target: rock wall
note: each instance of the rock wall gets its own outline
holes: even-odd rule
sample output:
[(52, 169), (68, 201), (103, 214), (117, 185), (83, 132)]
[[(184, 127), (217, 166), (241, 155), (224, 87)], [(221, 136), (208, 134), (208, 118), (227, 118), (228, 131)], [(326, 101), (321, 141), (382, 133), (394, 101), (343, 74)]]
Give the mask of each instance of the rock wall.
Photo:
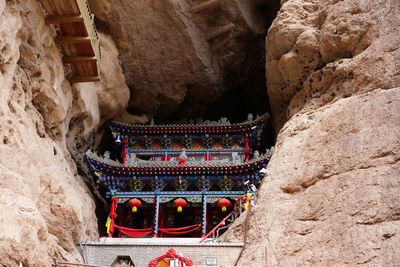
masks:
[[(108, 37), (102, 36), (103, 57), (102, 63), (107, 68), (107, 72), (102, 71), (103, 82), (72, 87), (65, 77), (60, 51), (54, 44), (52, 31), (44, 22), (44, 13), (37, 0), (20, 1), (0, 0), (0, 89), (1, 93), (0, 106), (0, 266), (17, 266), (21, 261), (24, 266), (50, 266), (56, 259), (81, 260), (74, 245), (79, 241), (92, 240), (98, 238), (97, 220), (94, 213), (95, 207), (91, 194), (80, 176), (68, 150), (71, 144), (88, 137), (101, 121), (120, 112), (128, 103), (129, 91), (124, 82), (117, 58), (117, 50)], [(74, 157), (82, 151), (78, 148), (72, 151)], [(122, 94), (125, 98), (116, 98)]]
[[(399, 185), (400, 167), (400, 133), (397, 128), (400, 123), (400, 75), (399, 70), (400, 48), (400, 6), (394, 1), (311, 1), (290, 0), (282, 2), (282, 7), (269, 32), (266, 40), (267, 58), (266, 66), (267, 84), (277, 137), (275, 151), (268, 168), (270, 173), (264, 180), (259, 193), (259, 201), (251, 213), (248, 243), (238, 265), (262, 266), (267, 263), (271, 266), (291, 266), (295, 265), (316, 266), (395, 266), (400, 264), (400, 235), (400, 189)], [(222, 241), (243, 240), (243, 219), (241, 219), (222, 237)]]
[(356, 94), (361, 94), (379, 88), (392, 88), (400, 85), (400, 77), (398, 71), (398, 65), (399, 59), (398, 46), (400, 42), (399, 27), (399, 7), (394, 0), (370, 1), (366, 0), (352, 1), (313, 1), (289, 0), (284, 2), (278, 15), (270, 29), (266, 41), (266, 70), (268, 93), (277, 132), (286, 120), (301, 110), (310, 109), (315, 109), (333, 101)]
[[(89, 0), (92, 10), (97, 16), (98, 27), (112, 34), (117, 43), (121, 53), (120, 57), (128, 85), (131, 89), (132, 96), (129, 111), (135, 114), (146, 114), (150, 116), (155, 116), (159, 119), (166, 119), (174, 113), (179, 117), (198, 116), (205, 115), (207, 104), (214, 102), (233, 84), (240, 84), (249, 81), (255, 84), (257, 80), (248, 73), (252, 63), (247, 60), (253, 55), (258, 55), (254, 48), (260, 47), (263, 52), (264, 21), (261, 13), (257, 8), (257, 3), (266, 1), (223, 0), (205, 9), (191, 10), (207, 1), (199, 0), (135, 1), (111, 1)], [(255, 86), (251, 86), (246, 90), (252, 90), (257, 94)], [(261, 78), (261, 85), (264, 89), (264, 82)], [(264, 77), (262, 71), (260, 77)]]

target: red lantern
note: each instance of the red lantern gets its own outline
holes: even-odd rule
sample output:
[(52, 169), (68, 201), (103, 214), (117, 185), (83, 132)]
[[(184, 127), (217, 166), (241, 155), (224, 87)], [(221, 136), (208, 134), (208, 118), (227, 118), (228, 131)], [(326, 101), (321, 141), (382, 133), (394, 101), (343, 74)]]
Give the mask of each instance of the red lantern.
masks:
[(182, 208), (186, 206), (187, 204), (186, 200), (182, 199), (183, 198), (179, 198), (175, 200), (174, 203), (175, 207), (177, 207), (177, 211), (180, 212), (182, 212)]
[(137, 208), (141, 206), (141, 201), (139, 199), (133, 198), (135, 199), (131, 199), (129, 202), (129, 206), (132, 207), (132, 212), (135, 212), (133, 213), (137, 212)]
[(225, 212), (227, 208), (227, 207), (231, 205), (231, 203), (228, 199), (224, 198), (223, 198), (219, 200), (218, 203), (219, 207), (221, 207), (223, 213), (224, 212)]

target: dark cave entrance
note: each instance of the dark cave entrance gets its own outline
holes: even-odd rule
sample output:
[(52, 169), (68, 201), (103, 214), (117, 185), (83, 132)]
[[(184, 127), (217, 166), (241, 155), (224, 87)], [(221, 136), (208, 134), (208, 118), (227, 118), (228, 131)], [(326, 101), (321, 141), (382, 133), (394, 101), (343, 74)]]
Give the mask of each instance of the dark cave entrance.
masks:
[[(180, 122), (187, 123), (194, 122), (201, 117), (204, 120), (218, 121), (221, 117), (225, 117), (232, 123), (246, 122), (249, 112), (255, 116), (270, 113), (269, 100), (266, 86), (265, 69), (265, 38), (268, 30), (276, 16), (280, 6), (280, 0), (274, 0), (270, 1), (262, 0), (255, 0), (257, 3), (258, 11), (264, 18), (265, 33), (263, 34), (243, 37), (248, 44), (246, 60), (241, 63), (241, 67), (239, 71), (235, 70), (225, 69), (224, 74), (224, 80), (228, 81), (229, 85), (227, 90), (213, 103), (208, 104), (200, 110), (192, 113), (187, 113), (188, 107), (197, 105), (196, 101), (188, 95), (178, 109), (166, 117), (157, 115), (153, 118), (156, 124), (164, 124)], [(123, 146), (115, 144), (109, 131), (104, 126), (99, 129), (98, 134), (102, 136), (101, 142), (96, 149), (101, 155), (106, 151), (117, 151), (116, 154), (112, 154), (110, 158), (117, 159), (123, 150)], [(272, 127), (271, 118), (267, 125), (261, 138), (261, 153), (275, 144), (275, 136)], [(104, 206), (102, 201), (97, 202), (96, 214), (98, 218), (99, 232), (102, 237), (106, 235), (104, 226), (108, 213), (108, 207)], [(128, 107), (128, 112), (135, 115), (141, 115), (134, 108)], [(236, 76), (241, 76), (240, 82), (237, 82)], [(158, 113), (162, 113), (162, 105)]]

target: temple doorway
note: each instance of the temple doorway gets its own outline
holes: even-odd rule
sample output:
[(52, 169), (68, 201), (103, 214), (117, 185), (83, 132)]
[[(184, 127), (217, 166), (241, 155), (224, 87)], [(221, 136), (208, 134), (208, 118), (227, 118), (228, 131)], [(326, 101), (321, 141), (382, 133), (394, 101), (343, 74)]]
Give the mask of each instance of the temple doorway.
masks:
[[(142, 207), (137, 208), (136, 212), (132, 212), (132, 208), (130, 208), (128, 202), (124, 203), (120, 212), (117, 220), (117, 224), (124, 227), (135, 229), (140, 229), (153, 228), (154, 224), (154, 209), (153, 204), (142, 201)], [(119, 232), (117, 237), (128, 237)], [(144, 237), (151, 237), (150, 234)]]
[(127, 214), (125, 223), (126, 227), (134, 228), (137, 229), (141, 229), (153, 227), (153, 221), (152, 219), (154, 215), (154, 209), (150, 207), (145, 207), (137, 209), (137, 212), (133, 213), (130, 209), (127, 209), (126, 215)]
[[(200, 202), (197, 206), (196, 203), (191, 204), (190, 207), (184, 207), (181, 212), (177, 212), (177, 208), (169, 203), (161, 203), (160, 207), (159, 228), (180, 228), (202, 223), (201, 222), (202, 218), (202, 208)], [(201, 237), (201, 227), (191, 232), (177, 235), (162, 233), (159, 234), (160, 237)]]

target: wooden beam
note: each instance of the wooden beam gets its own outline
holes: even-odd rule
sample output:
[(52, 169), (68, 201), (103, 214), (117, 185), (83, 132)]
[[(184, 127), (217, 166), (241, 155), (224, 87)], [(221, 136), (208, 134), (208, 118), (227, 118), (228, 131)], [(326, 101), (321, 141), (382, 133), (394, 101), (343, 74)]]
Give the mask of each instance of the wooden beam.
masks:
[(97, 59), (96, 57), (92, 56), (64, 56), (62, 59), (64, 63), (80, 63), (85, 62), (96, 61)]
[(196, 13), (208, 8), (214, 7), (219, 5), (221, 1), (219, 0), (209, 0), (194, 6), (191, 8), (191, 12)]
[(72, 83), (76, 83), (93, 82), (100, 81), (100, 77), (98, 76), (73, 76), (68, 80)]
[(77, 22), (83, 22), (83, 17), (80, 15), (65, 15), (61, 16), (55, 15), (50, 15), (45, 18), (46, 25), (47, 24), (59, 24)]
[(90, 43), (91, 41), (92, 40), (88, 37), (76, 36), (58, 36), (55, 38), (55, 42), (58, 44), (73, 43)]
[(229, 23), (229, 24), (222, 26), (217, 27), (212, 30), (206, 34), (206, 40), (208, 41), (218, 36), (228, 32), (232, 30), (236, 26), (232, 23)]

